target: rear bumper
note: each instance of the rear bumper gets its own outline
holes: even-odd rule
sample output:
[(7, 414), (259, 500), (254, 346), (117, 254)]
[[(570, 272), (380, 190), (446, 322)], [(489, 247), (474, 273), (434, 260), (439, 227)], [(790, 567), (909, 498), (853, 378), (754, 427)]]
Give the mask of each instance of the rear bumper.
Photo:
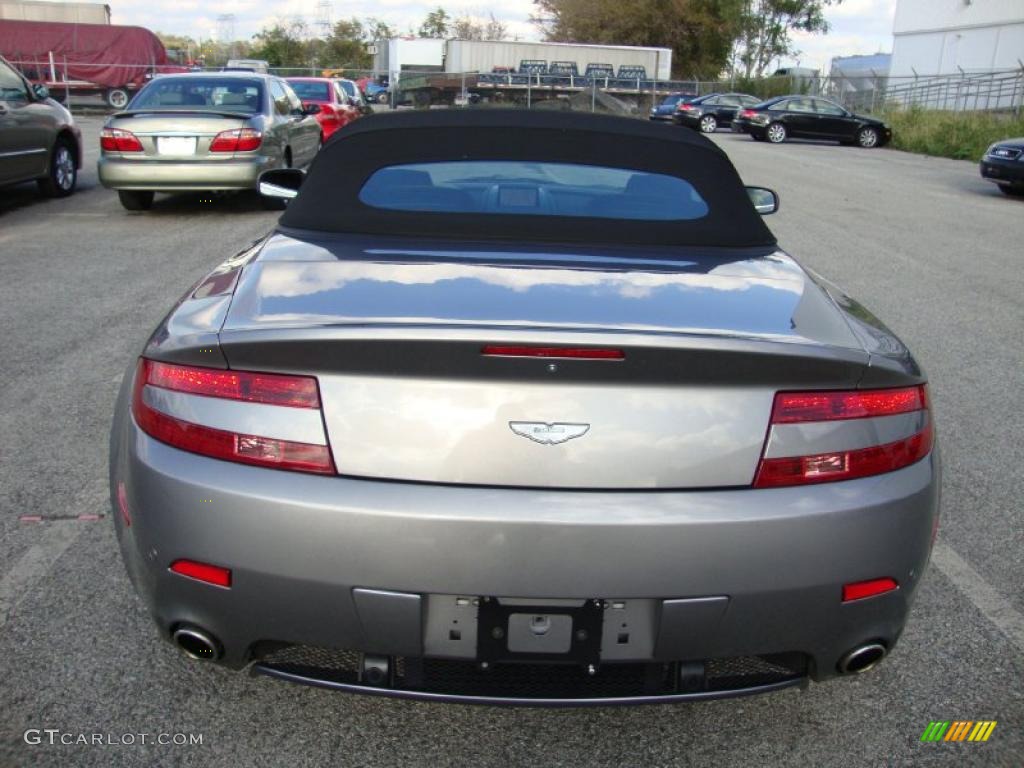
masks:
[(1001, 185), (1024, 187), (1024, 161), (994, 158), (987, 156), (980, 162), (980, 174), (985, 179)]
[[(652, 662), (794, 653), (806, 654), (813, 679), (834, 677), (839, 656), (862, 642), (879, 639), (890, 648), (898, 638), (930, 551), (931, 532), (938, 513), (938, 451), (908, 469), (872, 478), (803, 488), (685, 492), (596, 492), (440, 486), (306, 475), (232, 464), (183, 452), (149, 438), (120, 407), (112, 439), (111, 469), (113, 517), (128, 572), (165, 638), (179, 624), (199, 625), (219, 639), (224, 649), (223, 662), (237, 669), (258, 658), (269, 642), (412, 656), (422, 647), (423, 615), (398, 626), (381, 624), (358, 608), (353, 589), (385, 590), (410, 596), (455, 595), (544, 598), (653, 599), (659, 606)], [(214, 587), (170, 573), (168, 565), (182, 557), (231, 568), (234, 580), (230, 589)], [(839, 602), (842, 584), (884, 576), (898, 580), (898, 591), (852, 603)], [(726, 596), (723, 612), (667, 611), (661, 601)], [(118, 513), (117, 486), (124, 482), (131, 526)]]
[(256, 189), (259, 174), (274, 167), (273, 158), (263, 155), (205, 162), (199, 161), (186, 162), (150, 159), (128, 160), (115, 155), (101, 155), (98, 164), (99, 180), (104, 187), (119, 190), (188, 191)]

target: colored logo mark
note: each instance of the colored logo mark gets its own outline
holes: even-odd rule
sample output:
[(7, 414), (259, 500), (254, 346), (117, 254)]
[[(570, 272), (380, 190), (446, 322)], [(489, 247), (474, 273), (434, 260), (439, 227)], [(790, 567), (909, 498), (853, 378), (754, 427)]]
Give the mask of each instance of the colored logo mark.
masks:
[(919, 739), (923, 742), (952, 741), (964, 741), (979, 742), (988, 741), (998, 721), (931, 721)]

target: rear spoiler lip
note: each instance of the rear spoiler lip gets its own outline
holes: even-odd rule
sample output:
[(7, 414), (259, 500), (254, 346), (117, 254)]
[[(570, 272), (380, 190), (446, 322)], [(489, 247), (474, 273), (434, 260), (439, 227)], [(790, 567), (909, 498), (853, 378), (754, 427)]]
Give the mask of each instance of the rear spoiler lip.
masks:
[(113, 113), (110, 117), (128, 117), (137, 116), (143, 114), (179, 114), (206, 115), (224, 117), (230, 117), (244, 119), (250, 119), (259, 115), (261, 113), (245, 113), (226, 110), (192, 109), (172, 109), (159, 108), (155, 109), (148, 109), (126, 110)]

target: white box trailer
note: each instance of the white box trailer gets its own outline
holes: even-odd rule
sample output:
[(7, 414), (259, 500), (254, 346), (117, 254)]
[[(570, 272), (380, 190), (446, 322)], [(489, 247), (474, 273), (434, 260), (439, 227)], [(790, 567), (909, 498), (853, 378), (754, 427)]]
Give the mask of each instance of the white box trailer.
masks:
[(97, 3), (63, 2), (53, 2), (42, 0), (0, 0), (0, 20), (58, 22), (88, 24), (102, 24), (107, 25), (111, 23), (111, 14), (109, 5)]
[(643, 66), (649, 79), (667, 80), (671, 78), (672, 50), (668, 48), (535, 42), (448, 40), (444, 61), (444, 70), (449, 73), (473, 72), (478, 73), (490, 73), (496, 68), (519, 69), (522, 60), (544, 60), (549, 64), (555, 61), (575, 63), (580, 75), (584, 74), (588, 64), (609, 64), (618, 72), (620, 66)]
[(446, 41), (442, 39), (419, 38), (415, 39), (395, 38), (395, 39), (377, 41), (377, 53), (374, 58), (374, 70), (379, 73), (388, 75), (405, 71), (440, 71), (443, 66)]

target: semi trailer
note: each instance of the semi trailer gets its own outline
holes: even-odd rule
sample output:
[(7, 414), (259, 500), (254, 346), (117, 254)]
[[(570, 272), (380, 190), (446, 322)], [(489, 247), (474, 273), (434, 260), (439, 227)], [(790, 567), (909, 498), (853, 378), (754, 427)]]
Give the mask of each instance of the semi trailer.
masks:
[(187, 71), (186, 62), (172, 60), (160, 40), (150, 31), (141, 27), (104, 24), (90, 24), (0, 19), (0, 53), (32, 82), (45, 85), (57, 99), (66, 99), (72, 95), (101, 94), (111, 108), (121, 109), (126, 106), (133, 92), (144, 85), (154, 74)]
[(681, 85), (671, 80), (672, 50), (668, 48), (540, 42), (396, 39), (378, 43), (374, 66), (377, 72), (388, 77), (391, 100), (396, 104), (410, 103), (421, 106), (483, 100), (529, 102), (568, 97), (593, 88), (612, 93), (627, 101), (637, 101), (640, 96), (664, 94), (676, 90)]

